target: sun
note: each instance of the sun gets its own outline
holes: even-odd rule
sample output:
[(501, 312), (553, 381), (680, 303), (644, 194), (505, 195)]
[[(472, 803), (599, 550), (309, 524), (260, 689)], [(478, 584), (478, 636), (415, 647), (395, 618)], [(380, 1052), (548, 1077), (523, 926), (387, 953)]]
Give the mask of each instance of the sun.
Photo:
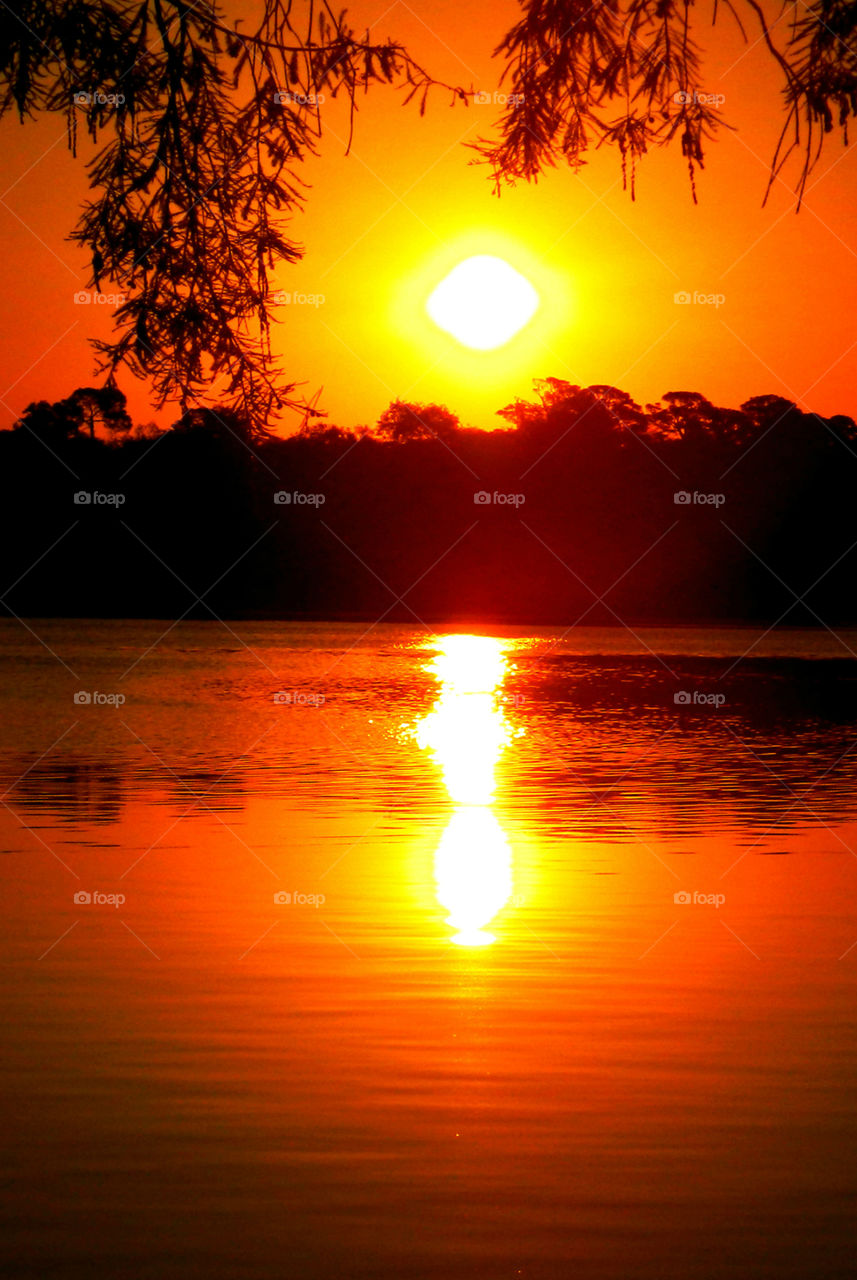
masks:
[(539, 297), (531, 283), (505, 260), (492, 255), (478, 255), (463, 260), (439, 283), (427, 300), (426, 309), (433, 322), (464, 346), (479, 350), (492, 350), (505, 344), (529, 322), (539, 306)]

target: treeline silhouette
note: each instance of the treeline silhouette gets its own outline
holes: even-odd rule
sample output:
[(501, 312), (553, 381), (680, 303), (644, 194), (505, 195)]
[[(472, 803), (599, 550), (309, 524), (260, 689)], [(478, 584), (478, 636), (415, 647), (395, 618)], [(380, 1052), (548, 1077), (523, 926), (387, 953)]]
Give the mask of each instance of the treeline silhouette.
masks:
[(446, 407), (393, 402), (372, 428), (345, 429), (317, 419), (288, 439), (260, 432), (229, 412), (190, 410), (168, 430), (133, 426), (118, 388), (80, 388), (63, 402), (31, 404), (11, 430), (0, 433), (5, 608), (23, 616), (291, 617), (610, 624), (618, 622), (753, 622), (832, 626), (855, 621), (855, 544), (857, 537), (857, 426), (849, 416), (819, 417), (776, 395), (756, 396), (737, 409), (718, 408), (698, 393), (672, 392), (645, 408), (613, 386), (579, 387), (551, 377), (535, 382), (535, 395), (500, 409), (500, 430), (468, 429)]

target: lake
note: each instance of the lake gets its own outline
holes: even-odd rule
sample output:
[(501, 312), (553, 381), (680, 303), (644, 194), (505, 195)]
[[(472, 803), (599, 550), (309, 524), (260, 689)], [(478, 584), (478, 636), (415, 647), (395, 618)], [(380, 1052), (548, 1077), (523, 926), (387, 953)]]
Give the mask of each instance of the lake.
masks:
[(449, 627), (305, 623), (9, 620), (0, 623), (3, 928), (4, 1275), (25, 1278), (297, 1277), (662, 1280), (852, 1277), (854, 1270), (857, 1125), (857, 632)]

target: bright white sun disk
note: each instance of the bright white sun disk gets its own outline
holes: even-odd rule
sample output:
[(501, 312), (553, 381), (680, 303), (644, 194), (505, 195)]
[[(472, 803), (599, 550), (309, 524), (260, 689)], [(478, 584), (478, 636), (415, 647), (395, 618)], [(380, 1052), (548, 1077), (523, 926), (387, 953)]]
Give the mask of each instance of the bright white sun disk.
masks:
[(505, 260), (489, 255), (478, 255), (462, 261), (440, 282), (427, 300), (426, 309), (435, 324), (465, 346), (481, 350), (490, 350), (505, 344), (529, 322), (539, 305), (539, 297), (531, 283)]

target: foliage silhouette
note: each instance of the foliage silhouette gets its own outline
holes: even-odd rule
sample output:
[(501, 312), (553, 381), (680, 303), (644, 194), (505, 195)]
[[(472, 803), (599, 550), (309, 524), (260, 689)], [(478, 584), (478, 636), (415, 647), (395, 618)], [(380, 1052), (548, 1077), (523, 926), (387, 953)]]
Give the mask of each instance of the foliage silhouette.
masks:
[[(494, 52), (504, 60), (504, 79), (509, 89), (498, 140), (476, 143), (481, 158), (491, 164), (496, 186), (521, 179), (534, 180), (560, 158), (579, 170), (592, 146), (614, 146), (620, 151), (623, 179), (634, 197), (637, 164), (650, 148), (678, 143), (687, 164), (692, 194), (696, 202), (696, 172), (704, 166), (704, 149), (723, 124), (718, 98), (705, 78), (701, 49), (695, 37), (702, 20), (692, 5), (674, 0), (615, 0), (595, 5), (586, 0), (523, 0), (523, 15)], [(761, 45), (772, 58), (782, 78), (785, 118), (773, 155), (767, 191), (795, 151), (802, 156), (797, 184), (798, 206), (827, 134), (839, 127), (847, 146), (849, 122), (857, 115), (857, 3), (853, 0), (789, 1), (780, 12), (788, 21), (769, 22), (758, 0), (727, 0), (725, 7), (748, 43)], [(724, 20), (715, 0), (711, 21)]]
[[(301, 246), (286, 234), (285, 223), (302, 203), (301, 161), (316, 150), (322, 131), (322, 103), (342, 93), (350, 104), (352, 125), (358, 94), (373, 85), (394, 84), (419, 97), (421, 112), (435, 82), (398, 42), (359, 39), (343, 12), (337, 16), (328, 4), (295, 6), (288, 0), (263, 0), (258, 26), (245, 32), (240, 21), (228, 27), (220, 4), (205, 0), (13, 0), (0, 6), (0, 115), (14, 111), (22, 122), (46, 112), (63, 114), (73, 151), (84, 133), (98, 149), (89, 166), (92, 195), (72, 235), (90, 254), (93, 288), (111, 280), (127, 293), (115, 314), (115, 337), (95, 343), (104, 370), (113, 375), (120, 364), (151, 380), (160, 404), (176, 397), (184, 408), (218, 398), (259, 429), (284, 407), (305, 407), (271, 355), (272, 274), (303, 256)], [(465, 92), (442, 86), (462, 101)]]
[[(420, 419), (445, 424), (444, 439), (421, 431), (398, 441), (389, 434), (403, 407), (395, 401), (372, 431), (315, 425), (289, 438), (258, 439), (245, 419), (228, 411), (192, 411), (157, 437), (90, 431), (78, 418), (70, 429), (68, 403), (31, 405), (13, 430), (0, 433), (0, 460), (7, 483), (0, 518), (7, 556), (2, 596), (10, 613), (39, 615), (331, 617), (617, 624), (623, 622), (857, 623), (853, 586), (857, 532), (857, 427), (849, 417), (808, 414), (778, 396), (756, 396), (734, 411), (716, 406), (699, 394), (672, 392), (645, 408), (616, 387), (579, 387), (550, 377), (536, 382), (534, 399), (501, 409), (502, 430), (466, 429), (442, 406), (419, 406)], [(97, 496), (80, 506), (72, 497), (80, 490)]]
[(383, 412), (375, 426), (380, 437), (398, 443), (414, 440), (425, 439), (452, 440), (461, 427), (460, 420), (444, 406), (409, 403), (397, 399)]
[(27, 407), (16, 425), (22, 429), (28, 430), (48, 444), (78, 436), (85, 428), (91, 440), (95, 438), (96, 427), (108, 435), (121, 436), (134, 428), (126, 407), (126, 397), (115, 384), (109, 383), (101, 387), (80, 387), (67, 398), (53, 404), (44, 401), (32, 403)]

